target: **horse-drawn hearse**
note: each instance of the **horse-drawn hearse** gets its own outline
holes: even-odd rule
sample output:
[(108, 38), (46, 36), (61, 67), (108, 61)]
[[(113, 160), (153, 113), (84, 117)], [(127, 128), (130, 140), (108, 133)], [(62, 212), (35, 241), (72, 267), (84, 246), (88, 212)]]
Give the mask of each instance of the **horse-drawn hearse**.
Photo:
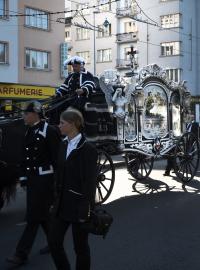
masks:
[[(187, 182), (192, 180), (197, 170), (199, 162), (199, 144), (198, 139), (191, 133), (186, 131), (185, 127), (190, 113), (190, 94), (185, 85), (185, 81), (180, 83), (176, 83), (168, 79), (165, 70), (154, 64), (142, 68), (136, 75), (132, 70), (127, 77), (120, 78), (115, 71), (105, 71), (100, 77), (95, 79), (97, 85), (96, 90), (90, 97), (90, 102), (86, 103), (83, 114), (85, 121), (85, 134), (88, 140), (96, 145), (99, 151), (98, 164), (98, 173), (96, 193), (96, 203), (104, 203), (111, 193), (114, 185), (115, 177), (115, 167), (112, 160), (112, 155), (120, 154), (124, 157), (128, 172), (137, 180), (142, 180), (148, 177), (153, 168), (154, 161), (159, 158), (169, 158), (173, 159), (175, 174), (183, 182)], [(16, 185), (16, 171), (20, 161), (22, 136), (25, 129), (23, 122), (22, 117), (15, 112), (15, 115), (8, 117), (4, 115), (0, 119), (0, 166), (1, 172), (0, 189), (1, 207), (5, 199), (8, 199), (13, 190), (11, 187)], [(57, 99), (48, 99), (43, 102), (44, 109), (51, 123), (51, 116), (59, 113), (64, 108), (65, 100), (69, 101), (70, 97)]]

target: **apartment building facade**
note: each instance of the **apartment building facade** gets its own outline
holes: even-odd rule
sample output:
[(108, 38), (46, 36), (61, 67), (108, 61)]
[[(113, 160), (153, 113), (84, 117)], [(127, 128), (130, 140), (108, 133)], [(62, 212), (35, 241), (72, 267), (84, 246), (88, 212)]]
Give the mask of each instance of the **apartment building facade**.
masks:
[(0, 0), (0, 90), (0, 99), (19, 98), (40, 98), (55, 93), (55, 87), (63, 82), (63, 77), (61, 73), (61, 50), (64, 44), (64, 24), (56, 22), (58, 15), (49, 13), (57, 11), (64, 11), (64, 0), (53, 1), (53, 0), (48, 1), (30, 0)]
[[(200, 55), (199, 50), (200, 35), (199, 18), (200, 2), (197, 0), (186, 1), (188, 0), (139, 0), (135, 1), (123, 0), (118, 1), (106, 0), (90, 1), (82, 0), (79, 5), (74, 4), (70, 7), (81, 11), (73, 16), (71, 28), (71, 36), (67, 35), (72, 48), (69, 53), (73, 55), (78, 54), (82, 56), (86, 59), (86, 67), (94, 73), (99, 74), (106, 69), (117, 69), (122, 75), (129, 70), (130, 56), (126, 53), (130, 51), (131, 46), (138, 50), (137, 60), (139, 68), (149, 64), (156, 63), (167, 70), (168, 77), (178, 82), (182, 80), (187, 80), (187, 86), (191, 89), (192, 95), (196, 97), (196, 102), (199, 103), (198, 97), (200, 92), (198, 80), (199, 78), (199, 71)], [(89, 26), (103, 28), (104, 32), (94, 31), (80, 26)], [(86, 7), (98, 6), (94, 9)], [(103, 26), (106, 19), (107, 25)]]

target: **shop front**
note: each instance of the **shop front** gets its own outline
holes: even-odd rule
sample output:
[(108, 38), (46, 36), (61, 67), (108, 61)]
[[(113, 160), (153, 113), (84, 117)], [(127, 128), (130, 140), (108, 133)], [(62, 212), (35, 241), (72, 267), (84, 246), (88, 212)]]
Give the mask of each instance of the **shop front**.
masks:
[(12, 84), (0, 83), (0, 112), (11, 112), (17, 108), (22, 109), (24, 105), (24, 103), (28, 101), (29, 100), (41, 100), (49, 98), (51, 96), (55, 95), (55, 92), (56, 88), (48, 86), (23, 85), (19, 84)]

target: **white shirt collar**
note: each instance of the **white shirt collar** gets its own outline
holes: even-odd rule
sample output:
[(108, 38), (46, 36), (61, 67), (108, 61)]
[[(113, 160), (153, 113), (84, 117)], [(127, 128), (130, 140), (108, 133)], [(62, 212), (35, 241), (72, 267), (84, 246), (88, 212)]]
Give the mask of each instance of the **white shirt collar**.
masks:
[(77, 145), (79, 142), (82, 136), (81, 133), (77, 134), (73, 139), (70, 140), (67, 136), (66, 139), (68, 142), (69, 143), (73, 145)]
[(77, 148), (77, 146), (80, 141), (82, 137), (82, 134), (80, 133), (76, 135), (73, 139), (69, 140), (69, 138), (67, 137), (64, 139), (68, 141), (68, 143), (66, 157), (67, 158), (72, 151)]

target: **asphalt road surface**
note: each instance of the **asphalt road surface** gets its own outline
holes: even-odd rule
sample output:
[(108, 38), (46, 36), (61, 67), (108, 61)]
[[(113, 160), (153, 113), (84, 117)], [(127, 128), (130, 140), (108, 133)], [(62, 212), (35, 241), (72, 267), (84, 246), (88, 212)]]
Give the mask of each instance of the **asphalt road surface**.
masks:
[[(200, 174), (198, 173), (194, 180), (186, 186), (182, 185), (175, 177), (163, 177), (164, 162), (158, 162), (149, 179), (144, 182), (136, 182), (126, 171), (126, 169), (121, 168), (116, 171), (116, 182), (112, 193), (105, 206), (114, 217), (114, 221), (110, 231), (105, 240), (98, 236), (90, 235), (90, 241), (92, 260), (92, 265), (91, 270), (200, 270)], [(18, 189), (17, 198), (0, 212), (0, 270), (7, 269), (12, 269), (5, 261), (6, 257), (13, 254), (17, 242), (24, 228), (23, 222), (25, 211), (25, 193), (22, 189)], [(45, 245), (46, 241), (42, 231), (40, 230), (29, 258), (29, 262), (19, 269), (40, 270), (54, 270), (55, 268), (50, 255), (39, 255), (39, 249)], [(68, 253), (72, 266), (72, 270), (74, 270), (74, 255), (70, 230), (65, 237), (65, 247)]]

